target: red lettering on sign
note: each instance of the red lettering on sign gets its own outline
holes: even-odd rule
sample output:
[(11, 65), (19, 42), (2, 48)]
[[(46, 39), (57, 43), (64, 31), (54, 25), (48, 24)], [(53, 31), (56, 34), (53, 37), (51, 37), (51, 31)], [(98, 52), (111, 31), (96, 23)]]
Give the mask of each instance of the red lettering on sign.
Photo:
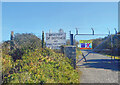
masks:
[(90, 43), (87, 43), (87, 47), (89, 47)]

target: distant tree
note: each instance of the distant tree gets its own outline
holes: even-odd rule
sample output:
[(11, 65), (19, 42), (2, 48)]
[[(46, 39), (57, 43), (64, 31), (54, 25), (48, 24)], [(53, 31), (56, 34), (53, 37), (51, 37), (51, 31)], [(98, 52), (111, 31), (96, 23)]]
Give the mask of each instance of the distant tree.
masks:
[[(111, 50), (111, 51), (108, 52), (104, 52), (104, 53), (106, 53), (106, 54), (112, 54), (112, 52), (111, 51), (113, 51), (114, 52), (114, 55), (120, 55), (120, 36), (119, 35), (112, 35), (112, 38), (110, 37), (108, 38), (108, 36), (101, 39), (93, 39), (93, 48), (97, 47), (98, 45), (99, 47), (97, 49), (108, 49)], [(103, 41), (105, 41), (104, 43), (102, 43)], [(111, 42), (111, 39), (112, 39), (112, 42)], [(118, 54), (117, 54), (117, 51), (118, 51)], [(101, 42), (102, 44), (100, 45)], [(115, 36), (116, 36), (116, 37)], [(106, 39), (107, 39), (107, 40)], [(105, 40), (106, 40), (106, 41)], [(99, 45), (100, 45), (100, 46)], [(102, 51), (103, 52), (103, 51)]]
[(93, 44), (93, 48), (97, 47), (102, 41), (99, 39), (94, 39), (92, 43)]
[(22, 55), (28, 51), (30, 50), (33, 51), (36, 49), (42, 48), (41, 47), (41, 41), (38, 37), (33, 34), (29, 33), (24, 33), (20, 34), (19, 33), (15, 34), (14, 38), (14, 42), (15, 46), (14, 44), (14, 49), (9, 52), (11, 53), (9, 53), (12, 57), (15, 62), (17, 59), (22, 59)]
[(21, 34), (17, 33), (16, 35), (15, 33), (14, 40), (16, 45), (17, 43), (17, 47), (20, 48), (25, 49), (29, 49), (33, 50), (37, 48), (41, 48), (41, 41), (38, 37), (31, 33), (23, 33)]
[[(70, 45), (70, 40), (68, 38), (66, 41), (66, 45)], [(76, 40), (74, 40), (73, 44), (75, 41), (75, 45), (78, 46), (79, 42)]]
[(70, 40), (68, 38), (66, 41), (66, 45), (70, 45)]
[(76, 46), (78, 47), (79, 43), (79, 41), (75, 40), (74, 39), (75, 45)]

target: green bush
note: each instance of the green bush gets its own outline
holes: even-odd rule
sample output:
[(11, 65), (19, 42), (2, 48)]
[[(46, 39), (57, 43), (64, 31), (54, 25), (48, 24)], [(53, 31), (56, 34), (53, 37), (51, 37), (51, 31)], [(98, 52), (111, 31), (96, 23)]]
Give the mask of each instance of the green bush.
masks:
[(41, 41), (38, 37), (31, 33), (23, 33), (21, 34), (17, 33), (16, 35), (15, 33), (14, 39), (15, 43), (19, 49), (20, 48), (27, 50), (25, 49), (29, 49), (33, 50), (37, 48), (41, 48)]
[[(16, 35), (15, 33), (14, 40), (14, 41), (9, 40), (11, 41), (6, 41), (2, 43), (2, 49), (3, 53), (8, 55), (12, 56), (13, 60), (16, 61), (18, 59), (22, 59), (22, 55), (27, 52), (30, 51), (34, 51), (34, 49), (40, 49), (41, 47), (41, 41), (38, 37), (33, 34), (29, 33), (23, 33), (21, 34), (17, 33)], [(11, 51), (10, 48), (12, 44), (13, 49)]]
[(76, 72), (70, 64), (70, 60), (67, 58), (62, 55), (64, 54), (56, 53), (48, 48), (44, 49), (40, 49), (42, 50), (36, 49), (33, 51), (29, 51), (24, 54), (23, 53), (22, 60), (16, 60), (14, 63), (11, 56), (7, 55), (3, 55), (2, 61), (3, 61), (3, 78), (3, 82), (6, 83), (79, 83), (78, 78), (79, 80), (78, 72)]

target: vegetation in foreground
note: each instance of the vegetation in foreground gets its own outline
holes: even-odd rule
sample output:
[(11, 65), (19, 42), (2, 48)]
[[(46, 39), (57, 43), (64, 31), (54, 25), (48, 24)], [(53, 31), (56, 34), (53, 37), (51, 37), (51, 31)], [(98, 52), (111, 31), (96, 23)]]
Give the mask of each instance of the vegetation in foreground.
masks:
[[(3, 51), (2, 56), (2, 75), (3, 83), (79, 83), (79, 76), (77, 71), (73, 69), (73, 68), (70, 64), (70, 60), (66, 57), (64, 57), (64, 55), (60, 53), (56, 53), (52, 50), (47, 48), (44, 49), (40, 48), (36, 48), (39, 46), (36, 46), (33, 44), (34, 47), (31, 46), (32, 48), (26, 47), (24, 49), (23, 42), (21, 46), (20, 44), (16, 47), (18, 47), (11, 51), (9, 51), (9, 43), (4, 43), (2, 51)], [(25, 43), (27, 42), (27, 41), (20, 39), (19, 38), (19, 43), (23, 41), (25, 42), (24, 44), (27, 44), (26, 46), (30, 46), (30, 45), (27, 45), (30, 44), (32, 43)]]

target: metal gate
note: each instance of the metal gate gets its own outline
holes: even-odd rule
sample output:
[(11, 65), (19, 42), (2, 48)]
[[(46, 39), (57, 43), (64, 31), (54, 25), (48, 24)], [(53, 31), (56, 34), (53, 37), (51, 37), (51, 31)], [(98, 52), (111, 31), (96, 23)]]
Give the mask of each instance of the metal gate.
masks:
[[(120, 44), (120, 35), (118, 34), (117, 33), (116, 28), (115, 30), (115, 34), (110, 34), (110, 30), (108, 34), (97, 34), (94, 33), (94, 29), (92, 27), (92, 34), (78, 34), (78, 30), (76, 28), (76, 34), (74, 36), (74, 41), (75, 41), (75, 37), (78, 36), (82, 36), (86, 35), (90, 36), (88, 35), (97, 36), (105, 36), (106, 35), (106, 36), (102, 41), (101, 39), (101, 43), (93, 48), (92, 50), (89, 50), (87, 54), (82, 53), (82, 57), (83, 56), (77, 63), (78, 63), (84, 59), (87, 63), (87, 61), (86, 57), (91, 53), (97, 53), (109, 55), (111, 56), (111, 60), (114, 59), (115, 61), (115, 56), (119, 56), (120, 49), (118, 48), (120, 48), (118, 44)], [(75, 44), (75, 42), (73, 43)]]

